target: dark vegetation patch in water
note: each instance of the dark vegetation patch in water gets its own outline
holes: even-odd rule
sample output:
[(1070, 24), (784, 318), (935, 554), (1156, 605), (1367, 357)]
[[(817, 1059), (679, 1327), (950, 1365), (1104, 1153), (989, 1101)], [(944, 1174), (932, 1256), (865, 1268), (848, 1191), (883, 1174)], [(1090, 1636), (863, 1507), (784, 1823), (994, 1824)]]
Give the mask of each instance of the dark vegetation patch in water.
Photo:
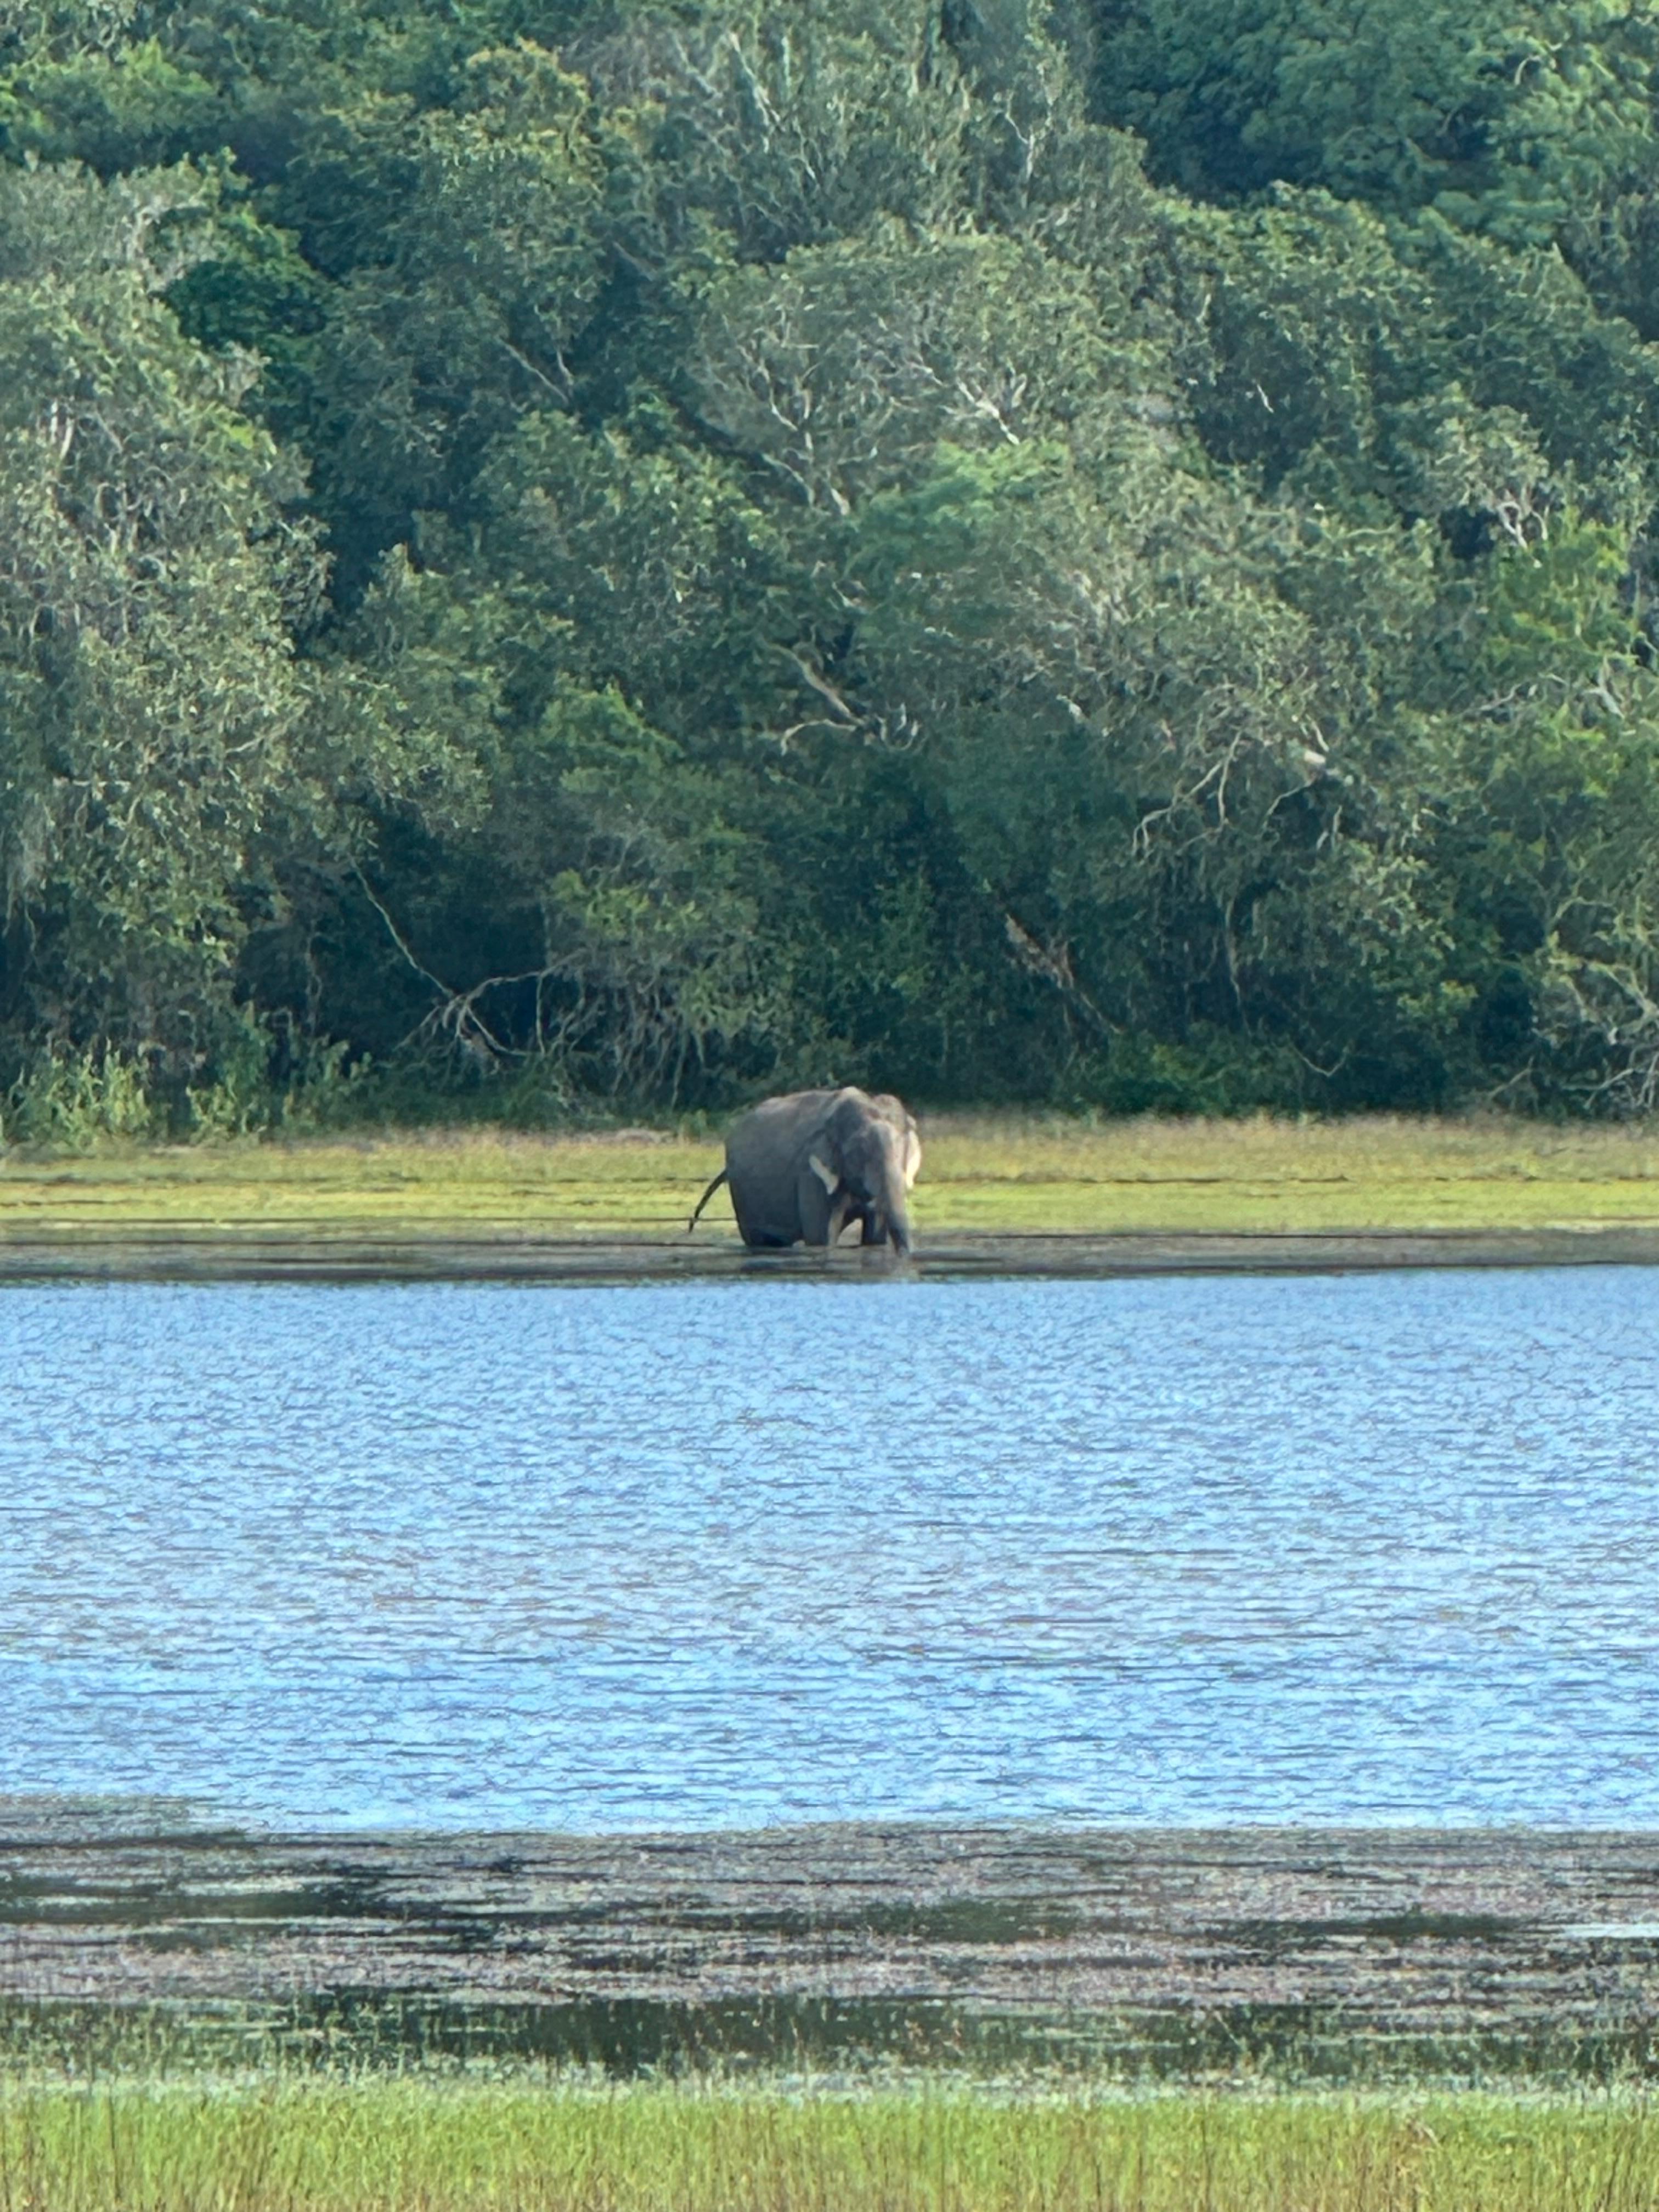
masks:
[(78, 2079), (140, 2075), (490, 2069), (608, 2079), (780, 2078), (830, 2083), (924, 2075), (986, 2081), (1092, 2081), (1126, 2086), (1256, 2082), (1284, 2087), (1516, 2085), (1559, 2088), (1659, 2081), (1659, 2035), (1649, 2016), (1587, 2031), (1381, 2033), (1340, 2013), (1294, 2004), (1095, 2014), (1059, 2011), (988, 2012), (934, 2000), (849, 2000), (805, 1996), (694, 2005), (640, 1998), (589, 1999), (575, 2004), (469, 2005), (416, 1995), (338, 1990), (270, 2006), (190, 2008), (33, 2002), (0, 2003), (0, 2074), (66, 2074)]
[(1076, 1831), (860, 1824), (725, 1834), (289, 1837), (165, 1826), (87, 1806), (38, 1800), (0, 1804), (0, 2063), (57, 2066), (526, 2064), (604, 2074), (767, 2072), (840, 2075), (916, 2068), (988, 2076), (1081, 2069), (1123, 2081), (1255, 2077), (1288, 2081), (1645, 2079), (1656, 2068), (1659, 1943), (1653, 1836), (1524, 1831)]

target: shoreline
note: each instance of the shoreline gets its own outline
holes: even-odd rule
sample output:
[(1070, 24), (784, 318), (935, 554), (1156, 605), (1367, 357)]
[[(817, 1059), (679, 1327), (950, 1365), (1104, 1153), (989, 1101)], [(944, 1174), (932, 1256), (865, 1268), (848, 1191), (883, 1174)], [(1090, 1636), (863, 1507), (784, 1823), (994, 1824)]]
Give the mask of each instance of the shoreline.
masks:
[(1270, 1230), (958, 1232), (924, 1243), (907, 1262), (884, 1249), (750, 1251), (731, 1238), (546, 1235), (481, 1226), (470, 1233), (236, 1228), (225, 1230), (130, 1223), (49, 1233), (0, 1232), (0, 1285), (50, 1282), (517, 1283), (568, 1285), (754, 1279), (862, 1281), (984, 1278), (1105, 1279), (1173, 1275), (1261, 1273), (1295, 1275), (1425, 1270), (1659, 1265), (1659, 1226), (1469, 1229)]
[(1234, 1828), (1178, 1830), (858, 1823), (734, 1832), (292, 1835), (191, 1824), (169, 1807), (0, 1799), (0, 2011), (118, 2017), (160, 2006), (185, 2021), (263, 2009), (300, 2037), (349, 2012), (385, 2052), (390, 2020), (432, 2051), (515, 2052), (626, 2072), (678, 2058), (758, 2063), (770, 2050), (830, 2065), (852, 2060), (1146, 2066), (1175, 2078), (1238, 2058), (1321, 2077), (1481, 2060), (1501, 2072), (1539, 2071), (1593, 2047), (1611, 2061), (1647, 2047), (1659, 1989), (1659, 1833), (1640, 1831)]

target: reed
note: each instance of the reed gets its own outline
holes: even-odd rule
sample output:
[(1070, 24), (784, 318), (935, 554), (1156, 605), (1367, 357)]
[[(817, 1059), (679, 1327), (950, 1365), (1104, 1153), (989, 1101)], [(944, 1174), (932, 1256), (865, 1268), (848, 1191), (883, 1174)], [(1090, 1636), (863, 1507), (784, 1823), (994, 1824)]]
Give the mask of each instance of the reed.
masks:
[(1004, 2096), (941, 2088), (833, 2095), (679, 2086), (579, 2087), (365, 2075), (346, 2079), (10, 2084), (0, 2092), (0, 2205), (7, 2212), (1632, 2212), (1659, 2202), (1659, 2121), (1638, 2098), (1572, 2102), (1474, 2094), (1395, 2100), (1304, 2096)]

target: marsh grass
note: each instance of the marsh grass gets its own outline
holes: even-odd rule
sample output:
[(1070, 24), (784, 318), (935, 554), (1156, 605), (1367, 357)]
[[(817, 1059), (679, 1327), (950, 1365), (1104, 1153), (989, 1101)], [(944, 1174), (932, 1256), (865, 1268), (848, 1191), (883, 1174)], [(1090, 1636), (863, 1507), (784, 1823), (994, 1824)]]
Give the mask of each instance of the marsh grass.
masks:
[[(1510, 1120), (1119, 1121), (938, 1115), (923, 1119), (927, 1155), (915, 1205), (921, 1238), (981, 1234), (1553, 1228), (1659, 1224), (1659, 1126), (1561, 1127)], [(283, 1143), (248, 1140), (189, 1146), (118, 1146), (78, 1156), (18, 1148), (0, 1159), (0, 1237), (95, 1237), (137, 1231), (322, 1240), (363, 1234), (467, 1239), (505, 1234), (680, 1241), (692, 1202), (721, 1162), (716, 1139), (640, 1130), (549, 1138), (470, 1130)], [(713, 1245), (735, 1239), (723, 1193), (697, 1232)]]
[(927, 1146), (920, 1210), (922, 1225), (992, 1231), (1231, 1231), (1535, 1228), (1659, 1221), (1659, 1127), (1559, 1127), (1495, 1117), (1457, 1121), (1372, 1116), (1327, 1123), (1261, 1117), (1232, 1121), (1141, 1119), (1092, 1124), (1080, 1121), (945, 1116), (923, 1127)]
[(1615, 2097), (1576, 2103), (1482, 2095), (1392, 2099), (1184, 2094), (1135, 2098), (998, 2096), (944, 2088), (837, 2094), (649, 2084), (601, 2088), (501, 2078), (476, 2082), (361, 2075), (332, 2079), (11, 2084), (0, 2091), (0, 2212), (1621, 2212), (1659, 2203), (1659, 2124), (1644, 2102)]

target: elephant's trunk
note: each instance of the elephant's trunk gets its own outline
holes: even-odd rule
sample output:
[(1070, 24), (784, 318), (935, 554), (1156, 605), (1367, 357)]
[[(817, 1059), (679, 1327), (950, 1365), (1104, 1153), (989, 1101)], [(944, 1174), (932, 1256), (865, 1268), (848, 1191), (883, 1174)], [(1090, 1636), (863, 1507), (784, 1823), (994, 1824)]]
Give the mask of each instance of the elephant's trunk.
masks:
[(879, 1218), (896, 1252), (902, 1257), (910, 1254), (913, 1243), (905, 1171), (906, 1152), (902, 1133), (887, 1122), (879, 1127), (881, 1166), (878, 1185), (879, 1194)]

